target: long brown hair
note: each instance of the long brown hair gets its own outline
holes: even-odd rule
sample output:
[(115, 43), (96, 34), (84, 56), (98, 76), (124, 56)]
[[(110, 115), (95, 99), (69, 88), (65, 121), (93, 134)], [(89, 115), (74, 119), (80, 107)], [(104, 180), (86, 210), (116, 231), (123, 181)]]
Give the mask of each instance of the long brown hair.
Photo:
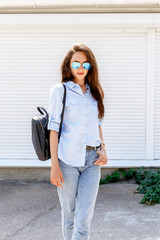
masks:
[(63, 83), (74, 79), (74, 77), (71, 71), (70, 66), (70, 61), (72, 57), (73, 54), (78, 51), (84, 52), (84, 54), (86, 54), (87, 59), (91, 65), (92, 66), (89, 70), (88, 73), (85, 78), (85, 85), (87, 82), (90, 87), (90, 90), (93, 97), (95, 99), (98, 101), (98, 107), (99, 113), (98, 118), (101, 119), (104, 117), (104, 105), (103, 103), (104, 93), (100, 84), (99, 80), (98, 71), (98, 67), (97, 62), (93, 53), (89, 48), (89, 47), (85, 45), (80, 43), (76, 43), (70, 48), (65, 57), (61, 65), (62, 78), (61, 83)]

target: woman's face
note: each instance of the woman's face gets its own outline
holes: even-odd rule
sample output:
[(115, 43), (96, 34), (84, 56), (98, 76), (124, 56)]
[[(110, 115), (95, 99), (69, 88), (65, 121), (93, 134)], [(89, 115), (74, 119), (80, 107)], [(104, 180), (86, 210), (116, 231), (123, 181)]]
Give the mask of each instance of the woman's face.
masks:
[[(87, 75), (89, 70), (84, 69), (82, 65), (83, 62), (88, 62), (87, 58), (84, 52), (77, 51), (79, 52), (75, 52), (72, 57), (70, 61), (70, 68), (72, 73), (75, 78), (75, 80), (84, 80), (85, 76)], [(81, 63), (80, 67), (76, 69), (73, 69), (71, 65), (74, 61), (75, 63), (75, 61)]]

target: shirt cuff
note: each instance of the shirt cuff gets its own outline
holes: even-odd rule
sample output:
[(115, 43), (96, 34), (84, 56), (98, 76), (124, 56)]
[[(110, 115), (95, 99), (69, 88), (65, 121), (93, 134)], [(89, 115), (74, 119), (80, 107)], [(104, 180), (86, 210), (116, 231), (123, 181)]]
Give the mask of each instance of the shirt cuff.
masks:
[(54, 130), (58, 132), (59, 132), (59, 123), (58, 123), (55, 121), (51, 119), (49, 119), (47, 127), (48, 130)]
[(98, 125), (101, 126), (102, 124), (102, 120), (100, 118), (98, 121)]

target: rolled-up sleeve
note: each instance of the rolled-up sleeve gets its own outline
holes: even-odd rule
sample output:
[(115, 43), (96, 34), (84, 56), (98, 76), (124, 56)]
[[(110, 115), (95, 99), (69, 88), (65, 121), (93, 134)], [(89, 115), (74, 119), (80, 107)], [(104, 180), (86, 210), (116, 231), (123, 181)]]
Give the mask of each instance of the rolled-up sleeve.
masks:
[(101, 126), (103, 122), (103, 120), (99, 119), (98, 120), (98, 125)]
[(63, 104), (62, 102), (63, 96), (63, 92), (61, 91), (63, 87), (61, 88), (55, 84), (55, 85), (51, 87), (50, 92), (49, 105), (48, 109), (49, 119), (47, 127), (48, 130), (54, 130), (58, 132), (59, 132), (59, 127), (61, 120), (61, 116)]

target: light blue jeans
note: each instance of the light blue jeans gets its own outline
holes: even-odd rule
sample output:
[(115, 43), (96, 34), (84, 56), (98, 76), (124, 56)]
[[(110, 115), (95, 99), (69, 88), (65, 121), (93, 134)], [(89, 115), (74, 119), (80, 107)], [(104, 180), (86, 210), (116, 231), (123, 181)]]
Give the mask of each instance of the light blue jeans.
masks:
[(97, 150), (86, 150), (85, 163), (85, 167), (76, 167), (66, 164), (58, 158), (59, 163), (63, 176), (64, 180), (63, 189), (57, 186), (57, 190), (61, 207), (62, 225), (62, 231), (64, 240), (88, 240), (90, 236), (90, 227), (91, 221), (93, 217), (96, 200), (99, 188), (99, 184), (101, 175), (101, 166), (93, 164), (98, 160), (99, 156), (97, 152), (98, 148)]

